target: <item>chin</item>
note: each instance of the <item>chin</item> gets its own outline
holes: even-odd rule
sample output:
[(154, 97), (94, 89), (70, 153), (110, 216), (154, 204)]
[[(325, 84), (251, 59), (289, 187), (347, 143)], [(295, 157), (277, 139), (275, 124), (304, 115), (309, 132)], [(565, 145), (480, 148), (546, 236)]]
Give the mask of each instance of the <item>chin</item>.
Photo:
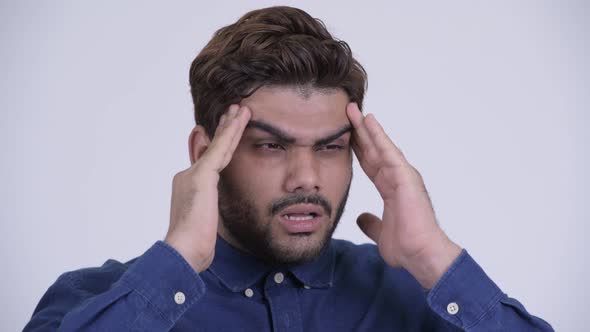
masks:
[(328, 235), (326, 231), (321, 232), (306, 233), (304, 232), (298, 233), (284, 234), (274, 237), (269, 245), (273, 257), (270, 259), (276, 263), (293, 265), (306, 263), (313, 260), (318, 257), (331, 238), (331, 234)]

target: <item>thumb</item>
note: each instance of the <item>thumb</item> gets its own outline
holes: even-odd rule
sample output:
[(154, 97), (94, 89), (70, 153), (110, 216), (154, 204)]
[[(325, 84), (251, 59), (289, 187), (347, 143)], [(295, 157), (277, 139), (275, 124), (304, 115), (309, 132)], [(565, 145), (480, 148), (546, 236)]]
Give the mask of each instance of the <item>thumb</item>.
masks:
[(374, 215), (370, 213), (366, 213), (361, 214), (357, 219), (357, 224), (362, 231), (370, 238), (377, 244), (380, 235), (382, 226), (382, 222), (379, 218)]

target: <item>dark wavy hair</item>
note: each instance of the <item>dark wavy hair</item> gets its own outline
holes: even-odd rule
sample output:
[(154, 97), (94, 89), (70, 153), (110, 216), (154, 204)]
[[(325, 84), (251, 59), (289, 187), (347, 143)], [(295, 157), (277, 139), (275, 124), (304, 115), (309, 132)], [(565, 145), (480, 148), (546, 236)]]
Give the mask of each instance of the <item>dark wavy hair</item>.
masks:
[(325, 89), (341, 88), (347, 93), (351, 102), (357, 102), (361, 110), (367, 83), (367, 74), (359, 62), (354, 59), (347, 43), (334, 38), (319, 19), (315, 19), (303, 10), (281, 6), (261, 9), (248, 12), (235, 23), (219, 29), (208, 43), (192, 62), (189, 76), (196, 123), (202, 125), (211, 138), (221, 116), (231, 104), (239, 103), (243, 99), (255, 92), (259, 87), (267, 85), (287, 85)]

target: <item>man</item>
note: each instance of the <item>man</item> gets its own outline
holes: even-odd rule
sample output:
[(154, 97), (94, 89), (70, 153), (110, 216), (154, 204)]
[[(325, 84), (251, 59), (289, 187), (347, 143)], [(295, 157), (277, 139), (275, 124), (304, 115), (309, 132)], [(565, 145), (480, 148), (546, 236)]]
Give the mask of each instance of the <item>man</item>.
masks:
[[(249, 12), (235, 23), (219, 30), (191, 65), (190, 80), (197, 124), (188, 139), (192, 166), (174, 176), (170, 224), (164, 241), (159, 241), (138, 258), (124, 264), (109, 259), (103, 266), (64, 273), (42, 298), (24, 331), (432, 331), (552, 331), (546, 322), (527, 313), (521, 304), (503, 294), (466, 252), (446, 236), (437, 223), (423, 180), (385, 133), (374, 116), (361, 114), (367, 76), (345, 43), (332, 38), (321, 22), (294, 8), (276, 7)], [(377, 245), (359, 245), (331, 238), (345, 206), (352, 175), (353, 152), (384, 200), (383, 218), (364, 213), (358, 219), (359, 226)]]

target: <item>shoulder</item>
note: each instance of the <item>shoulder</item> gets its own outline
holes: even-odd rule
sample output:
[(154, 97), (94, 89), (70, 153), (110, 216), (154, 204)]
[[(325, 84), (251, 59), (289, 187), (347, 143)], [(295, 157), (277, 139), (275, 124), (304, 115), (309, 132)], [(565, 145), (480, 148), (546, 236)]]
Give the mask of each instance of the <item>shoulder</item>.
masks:
[(436, 323), (440, 320), (428, 306), (426, 299), (426, 292), (412, 275), (404, 269), (389, 266), (381, 257), (377, 246), (373, 244), (356, 244), (342, 240), (332, 240), (332, 247), (334, 258), (334, 266), (333, 283), (336, 296), (340, 298), (356, 299), (348, 305), (355, 306), (361, 312), (370, 308), (371, 314), (387, 324), (396, 324), (400, 326), (405, 326), (404, 330), (422, 330), (426, 327)]
[(335, 260), (336, 266), (355, 266), (376, 269), (385, 268), (386, 266), (379, 253), (378, 247), (376, 245), (367, 243), (363, 244), (356, 244), (346, 240), (336, 239), (332, 239), (331, 245)]
[(35, 308), (31, 319), (24, 330), (32, 330), (41, 326), (59, 325), (67, 313), (94, 297), (109, 291), (125, 272), (134, 260), (124, 263), (109, 258), (102, 266), (82, 268), (77, 270), (69, 271), (62, 274), (56, 280), (43, 295)]
[(335, 250), (346, 251), (354, 250), (355, 251), (363, 251), (367, 252), (372, 251), (378, 252), (378, 249), (376, 245), (372, 243), (356, 244), (350, 241), (342, 239), (335, 239), (334, 237), (331, 241), (331, 245)]
[(412, 275), (404, 269), (392, 267), (385, 263), (380, 254), (378, 247), (374, 244), (355, 244), (349, 241), (337, 239), (333, 239), (331, 244), (334, 254), (334, 269), (335, 277), (341, 279), (354, 279), (358, 282), (366, 284), (369, 287), (376, 285), (389, 285), (388, 288), (391, 287), (423, 294), (422, 288)]
[(384, 264), (384, 263), (380, 256), (376, 245), (367, 243), (363, 244), (356, 244), (346, 240), (338, 239), (332, 239), (331, 244), (335, 259), (336, 265), (343, 264), (347, 265), (351, 264), (355, 264), (379, 266)]

